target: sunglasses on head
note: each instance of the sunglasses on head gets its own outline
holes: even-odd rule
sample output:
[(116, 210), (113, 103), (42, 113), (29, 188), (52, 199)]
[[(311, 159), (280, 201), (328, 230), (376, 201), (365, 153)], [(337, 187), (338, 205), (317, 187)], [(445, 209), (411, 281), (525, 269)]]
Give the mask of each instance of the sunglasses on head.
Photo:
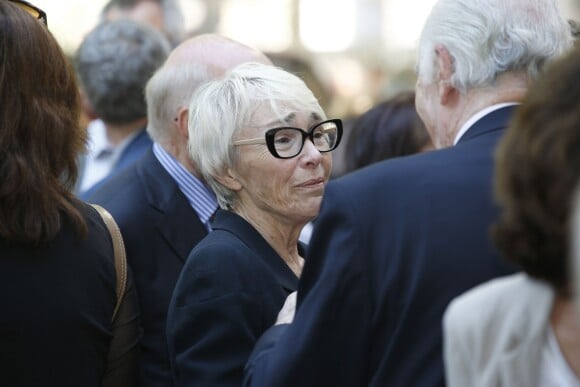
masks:
[(18, 6), (25, 11), (38, 20), (40, 20), (46, 27), (47, 25), (47, 17), (45, 12), (39, 8), (25, 1), (21, 0), (7, 0), (14, 4)]

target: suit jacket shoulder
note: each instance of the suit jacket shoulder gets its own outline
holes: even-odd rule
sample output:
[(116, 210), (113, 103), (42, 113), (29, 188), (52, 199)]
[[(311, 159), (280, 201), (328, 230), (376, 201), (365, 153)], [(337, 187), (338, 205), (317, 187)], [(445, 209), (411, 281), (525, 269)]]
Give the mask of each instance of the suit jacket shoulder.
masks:
[(523, 274), (517, 274), (489, 281), (476, 287), (453, 300), (444, 316), (445, 363), (448, 386), (488, 386), (493, 385), (526, 386), (533, 385), (538, 367), (542, 347), (549, 321), (549, 316), (553, 301), (553, 291), (548, 285)]

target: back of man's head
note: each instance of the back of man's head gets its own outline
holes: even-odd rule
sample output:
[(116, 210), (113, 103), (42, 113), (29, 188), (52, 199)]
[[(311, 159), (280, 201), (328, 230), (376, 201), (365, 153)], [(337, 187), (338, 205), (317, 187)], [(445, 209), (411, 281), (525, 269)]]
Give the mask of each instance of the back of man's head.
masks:
[(146, 117), (147, 109), (144, 94), (144, 88), (149, 78), (162, 64), (169, 52), (170, 48), (169, 43), (160, 33), (148, 26), (128, 20), (117, 20), (117, 21), (101, 23), (87, 35), (81, 44), (76, 54), (75, 63), (84, 93), (96, 115), (106, 123), (113, 124), (126, 124)]
[(462, 92), (475, 88), (492, 85), (497, 76), (507, 72), (527, 73), (530, 79), (535, 79), (538, 73), (547, 62), (567, 51), (571, 44), (571, 36), (569, 26), (561, 14), (556, 0), (439, 0), (433, 8), (423, 29), (419, 44), (418, 73), (422, 80), (428, 83), (436, 77), (435, 52), (437, 46), (442, 46), (449, 52), (453, 62), (454, 72), (450, 80), (451, 86)]
[(155, 74), (147, 84), (146, 93), (149, 121), (147, 130), (152, 138), (163, 146), (176, 141), (177, 132), (171, 129), (180, 110), (188, 107), (190, 98), (194, 91), (202, 84), (223, 74), (227, 71), (244, 62), (256, 62), (271, 64), (270, 60), (261, 52), (243, 44), (219, 35), (211, 34), (204, 34), (186, 40), (173, 50), (166, 62)]

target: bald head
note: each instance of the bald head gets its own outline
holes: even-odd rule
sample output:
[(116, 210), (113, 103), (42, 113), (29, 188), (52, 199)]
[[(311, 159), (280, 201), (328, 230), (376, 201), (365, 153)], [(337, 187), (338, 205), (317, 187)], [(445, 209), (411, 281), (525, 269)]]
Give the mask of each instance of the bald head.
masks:
[(250, 62), (257, 62), (268, 65), (273, 63), (261, 52), (256, 49), (222, 36), (214, 34), (204, 34), (185, 40), (173, 50), (164, 64), (149, 81), (146, 88), (146, 96), (148, 108), (148, 132), (153, 139), (171, 153), (183, 163), (186, 151), (185, 147), (187, 142), (184, 138), (187, 134), (187, 122), (183, 122), (185, 117), (191, 96), (200, 85), (221, 76), (241, 63)]
[(256, 62), (271, 65), (271, 61), (261, 52), (253, 48), (220, 35), (212, 34), (204, 34), (186, 40), (173, 50), (166, 62), (166, 66), (181, 66), (190, 63), (196, 63), (203, 64), (208, 68), (216, 71), (220, 75), (242, 63), (247, 62)]

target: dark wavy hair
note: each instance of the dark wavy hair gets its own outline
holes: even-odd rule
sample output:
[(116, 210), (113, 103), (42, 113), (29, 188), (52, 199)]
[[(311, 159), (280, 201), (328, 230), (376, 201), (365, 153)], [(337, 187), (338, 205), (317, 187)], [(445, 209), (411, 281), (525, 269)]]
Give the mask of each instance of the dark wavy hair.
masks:
[(493, 229), (493, 238), (508, 259), (516, 263), (531, 276), (547, 281), (560, 291), (566, 292), (570, 281), (568, 265), (569, 245), (568, 233), (572, 196), (580, 175), (580, 51), (577, 47), (569, 54), (552, 65), (529, 90), (524, 103), (518, 110), (497, 150), (495, 192), (503, 213)]
[(0, 141), (0, 237), (6, 241), (35, 245), (44, 243), (52, 239), (60, 229), (64, 214), (80, 233), (86, 232), (87, 226), (78, 208), (79, 203), (70, 192), (78, 173), (76, 160), (78, 155), (86, 146), (86, 132), (79, 128), (80, 103), (74, 71), (55, 39), (43, 24), (11, 2), (0, 1)]
[(403, 92), (375, 106), (357, 118), (353, 124), (346, 146), (345, 157), (346, 171), (350, 172), (381, 160), (418, 153), (427, 147), (431, 146), (431, 139), (415, 109), (415, 94), (411, 92)]

